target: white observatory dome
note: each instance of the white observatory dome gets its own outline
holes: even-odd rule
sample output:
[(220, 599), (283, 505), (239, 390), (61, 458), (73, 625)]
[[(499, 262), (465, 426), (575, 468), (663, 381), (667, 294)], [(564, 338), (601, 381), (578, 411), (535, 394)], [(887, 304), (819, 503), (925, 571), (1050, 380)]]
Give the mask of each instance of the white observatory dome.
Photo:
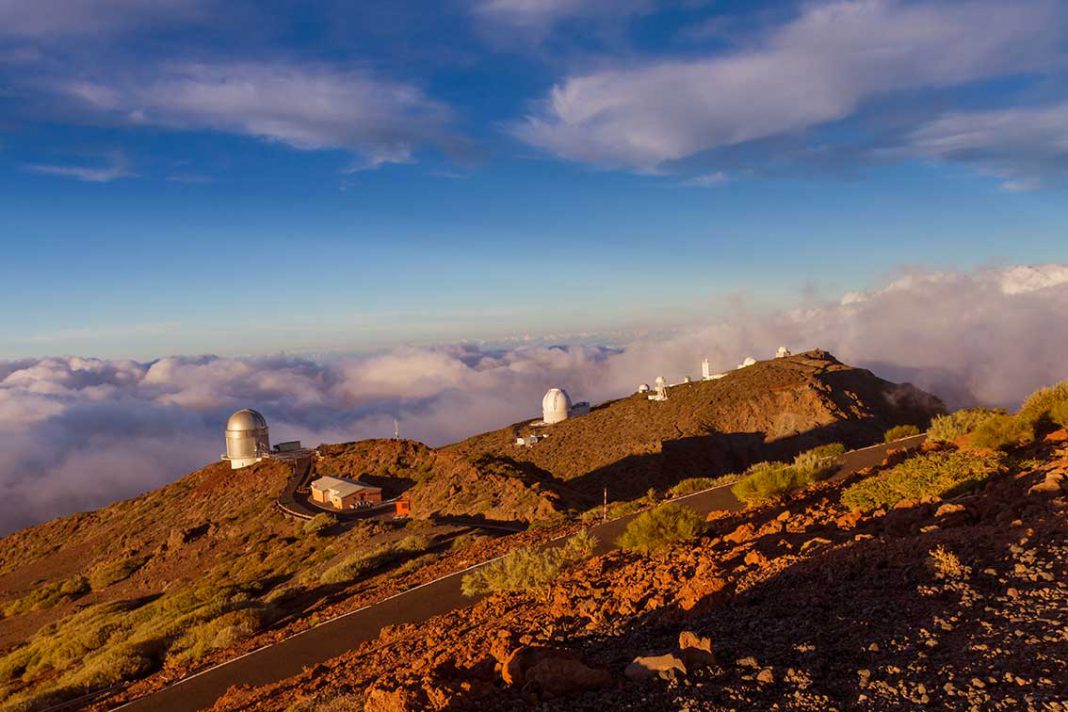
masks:
[(753, 365), (757, 363), (756, 359), (750, 356), (745, 358), (743, 362), (738, 366), (739, 369), (748, 367)]
[(226, 428), (226, 454), (223, 458), (230, 461), (233, 469), (245, 467), (260, 461), (270, 451), (268, 428), (265, 418), (259, 412), (249, 409), (244, 409), (234, 413), (228, 420)]
[(649, 384), (644, 383), (638, 386), (637, 393), (646, 393), (651, 390)]
[(656, 387), (662, 387), (666, 386), (666, 380), (664, 376), (658, 376), (655, 381)]
[(786, 358), (792, 355), (790, 350), (785, 346), (780, 346), (776, 353), (776, 358)]
[(566, 391), (558, 388), (551, 388), (545, 395), (543, 399), (543, 421), (547, 424), (553, 424), (567, 419), (572, 403), (570, 398)]

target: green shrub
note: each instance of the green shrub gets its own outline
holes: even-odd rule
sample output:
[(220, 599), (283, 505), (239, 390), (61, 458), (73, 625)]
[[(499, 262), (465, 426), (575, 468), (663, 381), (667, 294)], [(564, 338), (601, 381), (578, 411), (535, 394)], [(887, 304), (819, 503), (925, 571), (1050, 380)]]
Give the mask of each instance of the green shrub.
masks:
[(919, 428), (914, 425), (909, 424), (907, 425), (898, 425), (887, 430), (884, 435), (884, 442), (889, 443), (921, 434)]
[(229, 647), (235, 643), (250, 636), (259, 630), (269, 619), (269, 610), (259, 604), (230, 611), (193, 627), (184, 634), (175, 644), (175, 648), (183, 659), (199, 659), (212, 650)]
[(942, 451), (915, 456), (876, 476), (859, 481), (845, 490), (841, 498), (842, 503), (850, 508), (869, 510), (881, 507), (891, 507), (904, 500), (917, 500), (927, 497), (947, 497), (969, 490), (984, 482), (1003, 467), (1002, 455), (984, 454), (971, 451)]
[(52, 607), (66, 601), (77, 598), (89, 592), (90, 586), (88, 579), (80, 574), (67, 579), (46, 584), (35, 589), (22, 598), (7, 604), (3, 610), (4, 617), (8, 617), (28, 612)]
[(1065, 428), (1068, 417), (1068, 380), (1064, 380), (1054, 386), (1041, 388), (1032, 393), (1022, 404), (1018, 414), (1021, 419), (1038, 427), (1043, 421), (1050, 421)]
[(928, 430), (928, 439), (935, 442), (954, 442), (963, 436), (968, 435), (986, 420), (993, 416), (1004, 414), (1005, 410), (984, 408), (973, 408), (959, 410), (952, 413), (934, 418)]
[(1068, 428), (1068, 399), (1057, 403), (1052, 406), (1049, 415), (1052, 422), (1056, 425), (1062, 428)]
[(844, 446), (838, 443), (813, 448), (796, 456), (793, 463), (771, 462), (758, 463), (747, 470), (744, 477), (732, 487), (732, 493), (741, 501), (747, 504), (759, 503), (788, 493), (812, 482), (824, 479), (835, 471), (838, 466), (837, 458), (845, 452)]
[(539, 548), (521, 547), (513, 550), (504, 556), (474, 570), (463, 577), (461, 584), (463, 594), (470, 597), (501, 592), (512, 592), (529, 591), (538, 594), (542, 594), (563, 570), (590, 557), (597, 544), (597, 539), (584, 530), (570, 537), (563, 546)]
[(694, 539), (704, 531), (705, 522), (693, 509), (673, 503), (666, 503), (639, 515), (631, 521), (617, 541), (618, 545), (625, 550), (646, 553), (680, 542)]
[(90, 571), (88, 579), (93, 590), (100, 590), (120, 581), (124, 580), (138, 570), (146, 563), (147, 559), (143, 557), (126, 557), (126, 558), (100, 563)]
[(347, 583), (356, 580), (365, 574), (394, 562), (410, 554), (422, 552), (428, 548), (429, 542), (425, 537), (418, 535), (409, 535), (398, 542), (391, 544), (382, 544), (371, 549), (354, 553), (337, 564), (325, 570), (320, 576), (320, 582), (327, 584)]
[(720, 486), (731, 484), (739, 479), (741, 475), (735, 474), (728, 474), (718, 477), (703, 477), (689, 478), (681, 481), (672, 487), (667, 492), (668, 498), (675, 498)]
[(985, 420), (969, 435), (969, 445), (978, 448), (986, 448), (996, 450), (1006, 450), (1033, 442), (1035, 435), (1035, 424), (1020, 416), (1006, 415), (992, 415)]
[(336, 519), (328, 513), (318, 513), (312, 518), (306, 521), (302, 526), (302, 530), (305, 535), (310, 535), (321, 536), (336, 523)]

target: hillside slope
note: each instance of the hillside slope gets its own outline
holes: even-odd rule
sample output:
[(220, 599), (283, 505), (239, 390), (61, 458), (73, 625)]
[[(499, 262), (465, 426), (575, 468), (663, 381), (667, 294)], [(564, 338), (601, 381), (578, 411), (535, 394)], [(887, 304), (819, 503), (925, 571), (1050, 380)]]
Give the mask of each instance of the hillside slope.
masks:
[[(214, 710), (289, 710), (364, 709), (368, 712), (430, 710), (871, 709), (1059, 709), (1068, 694), (1068, 637), (1065, 633), (1068, 588), (1068, 431), (1060, 430), (1012, 459), (977, 490), (948, 500), (907, 501), (890, 510), (852, 511), (840, 502), (846, 487), (880, 472), (859, 473), (847, 480), (819, 483), (785, 501), (711, 518), (709, 531), (698, 539), (647, 556), (619, 551), (595, 557), (560, 577), (545, 593), (501, 593), (423, 624), (384, 630), (378, 639), (288, 681), (252, 690), (232, 690)], [(628, 667), (639, 657), (646, 672)]]
[(596, 407), (589, 414), (539, 429), (549, 437), (529, 448), (515, 446), (515, 434), (531, 430), (529, 421), (476, 436), (444, 449), (472, 460), (491, 458), (508, 461), (526, 472), (567, 482), (569, 487), (597, 499), (606, 486), (612, 499), (633, 499), (651, 487), (664, 488), (686, 477), (715, 475), (740, 470), (759, 460), (787, 458), (818, 444), (838, 441), (854, 448), (882, 440), (883, 431), (894, 425), (909, 423), (923, 426), (944, 408), (938, 399), (910, 385), (890, 383), (863, 369), (846, 366), (825, 351), (813, 351), (786, 358), (760, 362), (716, 380), (670, 386), (667, 402), (653, 402), (641, 393)]
[(485, 457), (474, 462), (457, 453), (432, 449), (416, 441), (373, 439), (338, 445), (320, 446), (321, 460), (315, 465), (318, 473), (353, 477), (382, 487), (386, 497), (403, 493), (411, 499), (411, 517), (422, 519), (528, 523), (560, 514), (568, 505), (554, 489), (550, 479), (526, 473), (509, 460)]
[[(315, 615), (332, 615), (416, 583), (462, 564), (462, 552), (451, 553), (446, 545), (465, 528), (447, 524), (363, 521), (343, 523), (315, 532), (281, 515), (274, 500), (289, 475), (289, 467), (277, 460), (234, 471), (225, 463), (212, 464), (156, 491), (91, 512), (62, 518), (0, 539), (0, 701), (0, 709), (37, 709), (53, 701), (158, 672), (176, 676), (226, 657), (266, 635), (277, 635), (313, 623)], [(418, 559), (420, 564), (392, 576), (377, 574)]]

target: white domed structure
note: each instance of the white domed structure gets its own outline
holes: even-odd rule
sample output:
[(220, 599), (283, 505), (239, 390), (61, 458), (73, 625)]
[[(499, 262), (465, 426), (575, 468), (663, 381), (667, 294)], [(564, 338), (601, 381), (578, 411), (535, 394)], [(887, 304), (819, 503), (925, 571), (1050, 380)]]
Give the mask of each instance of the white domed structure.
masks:
[(740, 369), (745, 368), (753, 365), (757, 363), (756, 359), (750, 356), (745, 358), (743, 362), (736, 368)]
[(649, 384), (645, 383), (639, 385), (636, 393), (642, 394), (647, 393), (651, 390)]
[(234, 413), (228, 420), (226, 428), (226, 453), (222, 459), (230, 461), (232, 469), (238, 469), (248, 466), (260, 461), (269, 454), (270, 448), (268, 428), (265, 418), (259, 412), (249, 409), (244, 409)]
[(551, 388), (545, 395), (543, 399), (543, 421), (547, 424), (554, 424), (567, 419), (572, 406), (571, 399), (565, 390), (558, 388)]
[(776, 358), (786, 358), (792, 355), (790, 350), (785, 346), (780, 346), (776, 353)]

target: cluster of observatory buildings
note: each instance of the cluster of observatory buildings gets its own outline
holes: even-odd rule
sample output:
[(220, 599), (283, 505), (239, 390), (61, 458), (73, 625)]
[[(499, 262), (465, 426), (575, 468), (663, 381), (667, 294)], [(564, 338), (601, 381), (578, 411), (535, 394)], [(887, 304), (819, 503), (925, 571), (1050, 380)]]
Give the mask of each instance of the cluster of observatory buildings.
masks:
[[(267, 423), (263, 415), (254, 410), (244, 409), (233, 414), (228, 420), (226, 430), (226, 452), (222, 459), (229, 461), (233, 469), (247, 467), (268, 458), (291, 459), (310, 456), (311, 452), (302, 448), (299, 441), (282, 442), (271, 448)], [(323, 507), (341, 511), (369, 507), (382, 502), (382, 489), (348, 478), (322, 476), (310, 482), (310, 498), (312, 502)], [(566, 390), (555, 387), (548, 390), (542, 399), (542, 420), (530, 422), (531, 432), (525, 435), (516, 434), (516, 446), (530, 447), (549, 435), (546, 428), (572, 418), (589, 414), (591, 407), (588, 401), (573, 402)], [(681, 384), (669, 384), (663, 376), (657, 376), (653, 386), (642, 384), (637, 388), (637, 394), (645, 394), (650, 401), (667, 401), (669, 387)], [(702, 360), (702, 380), (707, 381), (723, 378), (731, 372), (712, 373), (708, 358)], [(744, 359), (735, 369), (742, 369), (758, 363), (751, 356)], [(789, 357), (792, 353), (783, 345), (776, 353), (775, 358)], [(681, 383), (691, 383), (691, 378), (685, 377)]]
[[(241, 469), (270, 458), (285, 460), (294, 460), (312, 456), (311, 451), (304, 449), (299, 441), (290, 441), (271, 446), (267, 422), (263, 415), (253, 409), (243, 409), (235, 413), (229, 418), (226, 428), (226, 453), (221, 457), (230, 463), (232, 469)], [(342, 511), (369, 507), (382, 501), (382, 489), (352, 479), (324, 476), (312, 481), (309, 486), (311, 501), (327, 509)]]

